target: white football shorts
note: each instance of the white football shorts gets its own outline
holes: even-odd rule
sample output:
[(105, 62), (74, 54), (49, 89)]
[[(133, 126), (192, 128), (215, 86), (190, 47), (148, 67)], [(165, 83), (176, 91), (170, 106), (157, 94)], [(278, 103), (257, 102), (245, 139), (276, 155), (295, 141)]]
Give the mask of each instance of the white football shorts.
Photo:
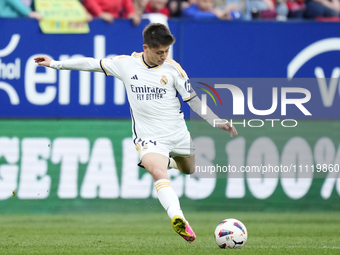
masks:
[(195, 154), (195, 150), (194, 145), (189, 132), (188, 131), (181, 134), (182, 135), (168, 137), (167, 139), (158, 140), (146, 139), (145, 140), (139, 139), (137, 141), (136, 148), (137, 152), (138, 150), (140, 161), (146, 153), (158, 153), (163, 155), (167, 157), (171, 156), (173, 158), (178, 156), (183, 157), (189, 157)]

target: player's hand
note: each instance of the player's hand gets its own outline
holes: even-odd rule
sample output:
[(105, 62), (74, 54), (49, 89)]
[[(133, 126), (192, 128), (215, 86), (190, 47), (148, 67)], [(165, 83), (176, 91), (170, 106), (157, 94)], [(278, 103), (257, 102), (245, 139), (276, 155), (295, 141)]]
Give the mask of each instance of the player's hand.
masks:
[(228, 131), (230, 134), (231, 139), (234, 136), (232, 135), (238, 136), (238, 133), (234, 125), (233, 127), (230, 122), (226, 122), (228, 123), (218, 124), (218, 128), (222, 130)]
[(34, 59), (35, 63), (36, 63), (41, 66), (50, 67), (50, 64), (53, 59), (48, 56), (39, 56), (35, 58)]

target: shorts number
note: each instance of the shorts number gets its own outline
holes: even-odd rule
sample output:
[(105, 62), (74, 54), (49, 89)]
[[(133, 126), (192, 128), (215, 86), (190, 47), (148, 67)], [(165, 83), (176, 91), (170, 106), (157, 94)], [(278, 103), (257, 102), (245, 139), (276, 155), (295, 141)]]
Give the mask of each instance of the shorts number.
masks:
[[(141, 144), (142, 148), (143, 147), (148, 144), (148, 141), (147, 143), (144, 139)], [(156, 147), (156, 144), (157, 146), (156, 141), (149, 140), (150, 143), (153, 143)]]

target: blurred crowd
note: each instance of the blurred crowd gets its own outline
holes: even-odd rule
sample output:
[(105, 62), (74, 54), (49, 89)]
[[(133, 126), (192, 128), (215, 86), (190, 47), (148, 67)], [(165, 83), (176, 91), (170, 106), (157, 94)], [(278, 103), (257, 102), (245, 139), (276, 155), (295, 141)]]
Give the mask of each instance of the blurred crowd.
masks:
[[(87, 12), (87, 21), (90, 21), (94, 18), (102, 19), (106, 22), (111, 23), (116, 19), (123, 18), (130, 19), (134, 25), (138, 25), (144, 14), (157, 13), (162, 14), (169, 18), (204, 19), (239, 20), (272, 20), (285, 21), (291, 19), (314, 19), (322, 21), (340, 21), (340, 0), (80, 0)], [(19, 17), (28, 17), (40, 20), (44, 17), (38, 12), (34, 11), (34, 0), (0, 0), (0, 17), (12, 18)]]

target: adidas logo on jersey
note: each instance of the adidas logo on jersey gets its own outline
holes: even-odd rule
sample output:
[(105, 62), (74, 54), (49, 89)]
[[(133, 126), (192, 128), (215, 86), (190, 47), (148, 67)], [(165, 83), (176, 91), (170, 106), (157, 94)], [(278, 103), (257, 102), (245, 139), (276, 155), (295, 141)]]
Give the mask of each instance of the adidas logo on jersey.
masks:
[(133, 79), (138, 80), (138, 79), (137, 75), (135, 75), (130, 78)]

